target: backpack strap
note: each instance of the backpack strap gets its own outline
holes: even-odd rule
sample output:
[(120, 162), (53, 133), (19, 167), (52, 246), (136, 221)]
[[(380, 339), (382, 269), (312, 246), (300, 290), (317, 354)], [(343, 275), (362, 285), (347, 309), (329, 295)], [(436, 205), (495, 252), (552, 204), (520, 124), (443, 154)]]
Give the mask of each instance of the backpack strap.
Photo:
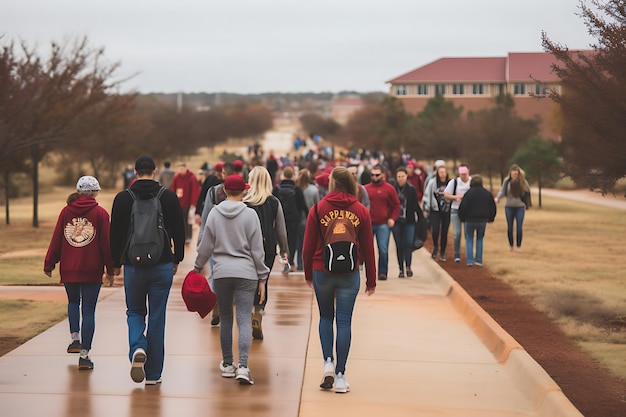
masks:
[(457, 186), (458, 182), (458, 177), (454, 179), (454, 182), (453, 195), (456, 195)]

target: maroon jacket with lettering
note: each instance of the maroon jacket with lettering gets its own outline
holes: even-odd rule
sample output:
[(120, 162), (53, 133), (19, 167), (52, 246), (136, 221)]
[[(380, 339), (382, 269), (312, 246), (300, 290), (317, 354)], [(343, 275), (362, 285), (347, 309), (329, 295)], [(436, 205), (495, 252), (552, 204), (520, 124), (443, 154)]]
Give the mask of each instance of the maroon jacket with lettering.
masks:
[(54, 270), (56, 263), (60, 262), (60, 275), (62, 283), (71, 282), (101, 282), (105, 266), (108, 274), (113, 275), (113, 266), (109, 244), (110, 220), (108, 212), (100, 206), (93, 197), (83, 196), (73, 201), (63, 208), (60, 214), (45, 258), (44, 271), (50, 271)]
[[(318, 204), (321, 232), (325, 234), (327, 221), (330, 216), (349, 216), (355, 226), (358, 238), (359, 262), (365, 262), (366, 278), (366, 288), (376, 288), (376, 271), (373, 241), (372, 225), (369, 212), (357, 199), (354, 195), (340, 191), (335, 190), (326, 195)], [(311, 281), (313, 276), (313, 270), (324, 270), (322, 243), (316, 217), (314, 204), (309, 211), (306, 223), (302, 255), (306, 280)]]

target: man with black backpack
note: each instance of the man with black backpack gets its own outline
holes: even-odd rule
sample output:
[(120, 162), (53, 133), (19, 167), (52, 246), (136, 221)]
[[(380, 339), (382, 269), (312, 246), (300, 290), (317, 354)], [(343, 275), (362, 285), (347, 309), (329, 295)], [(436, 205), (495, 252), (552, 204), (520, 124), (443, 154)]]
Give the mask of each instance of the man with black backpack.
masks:
[[(160, 384), (164, 360), (165, 319), (167, 302), (174, 275), (184, 256), (185, 236), (185, 221), (180, 203), (175, 193), (164, 188), (155, 179), (156, 165), (151, 157), (142, 154), (135, 162), (136, 182), (126, 190), (117, 194), (114, 200), (111, 213), (110, 243), (115, 275), (119, 275), (121, 266), (124, 265), (124, 285), (126, 297), (129, 344), (129, 357), (131, 361), (131, 378), (138, 383), (145, 381), (146, 386)], [(145, 326), (147, 314), (149, 326)], [(174, 249), (172, 254), (172, 241)]]

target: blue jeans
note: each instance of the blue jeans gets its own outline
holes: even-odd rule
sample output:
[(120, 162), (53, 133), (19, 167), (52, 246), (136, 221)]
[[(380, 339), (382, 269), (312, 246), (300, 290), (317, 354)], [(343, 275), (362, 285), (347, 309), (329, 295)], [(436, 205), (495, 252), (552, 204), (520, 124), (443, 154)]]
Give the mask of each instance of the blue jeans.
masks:
[(513, 248), (513, 223), (515, 220), (516, 226), (516, 245), (518, 248), (521, 247), (522, 241), (522, 233), (523, 223), (525, 215), (525, 207), (505, 207), (505, 212), (507, 223), (507, 232), (509, 244)]
[(373, 225), (372, 227), (373, 233), (376, 239), (379, 257), (378, 262), (378, 271), (379, 275), (382, 274), (387, 275), (388, 271), (388, 248), (391, 229), (390, 229), (386, 223), (381, 225)]
[[(466, 259), (467, 265), (472, 265), (476, 262), (482, 264), (483, 243), (487, 222), (465, 222), (466, 253)], [(474, 232), (476, 235), (476, 249), (475, 256), (473, 251), (474, 247)]]
[[(129, 354), (129, 360), (137, 348), (143, 348), (147, 354), (147, 359), (144, 367), (147, 380), (156, 380), (161, 377), (164, 361), (164, 347), (166, 312), (167, 303), (173, 279), (173, 263), (166, 263), (148, 267), (135, 267), (128, 264), (124, 266), (124, 285), (126, 296), (128, 332), (130, 349)], [(146, 315), (148, 315), (147, 330), (146, 329)]]
[(358, 271), (343, 275), (331, 275), (322, 270), (313, 270), (313, 284), (320, 314), (319, 331), (324, 360), (329, 357), (333, 360), (334, 324), (336, 307), (336, 325), (337, 329), (336, 348), (336, 373), (345, 373), (345, 368), (351, 344), (351, 324), (353, 310), (360, 286), (360, 275)]
[[(84, 282), (77, 282), (75, 283), (64, 283), (64, 285), (68, 299), (68, 304), (67, 309), (70, 328), (70, 332), (80, 332), (81, 338), (81, 348), (91, 350), (95, 327), (95, 311), (99, 293), (101, 287), (101, 283)], [(82, 325), (79, 321), (82, 313)]]
[(407, 269), (410, 270), (411, 268), (413, 247), (413, 242), (415, 231), (415, 224), (402, 223), (396, 223), (392, 230), (395, 242), (399, 268), (402, 273), (405, 271), (405, 264)]
[(458, 210), (452, 209), (450, 216), (450, 221), (453, 227), (453, 240), (454, 258), (460, 258), (460, 247), (462, 232), (462, 223), (458, 215)]

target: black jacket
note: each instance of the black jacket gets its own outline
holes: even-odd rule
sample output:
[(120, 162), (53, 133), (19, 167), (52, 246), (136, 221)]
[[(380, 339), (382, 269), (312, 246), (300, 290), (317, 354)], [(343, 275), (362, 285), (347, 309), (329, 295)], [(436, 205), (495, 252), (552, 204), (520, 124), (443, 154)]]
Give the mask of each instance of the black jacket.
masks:
[[(171, 241), (174, 245), (174, 255), (171, 250), (170, 245), (166, 245), (159, 261), (160, 264), (171, 262), (178, 264), (183, 260), (185, 240), (185, 220), (178, 198), (174, 192), (166, 189), (160, 199), (163, 215), (165, 228)], [(127, 261), (121, 258), (127, 242), (133, 198), (125, 189), (118, 193), (114, 200), (111, 212), (110, 241), (111, 254), (114, 267), (118, 268)], [(155, 196), (161, 186), (158, 182), (151, 180), (137, 180), (130, 188), (140, 198), (148, 198), (151, 194)]]
[(497, 212), (497, 208), (492, 194), (482, 186), (473, 186), (464, 195), (458, 210), (458, 214), (461, 221), (466, 222), (493, 222)]
[[(400, 216), (397, 221), (400, 223), (415, 224), (422, 215), (422, 213), (418, 203), (417, 195), (415, 187), (407, 181), (404, 187), (401, 190), (396, 181), (393, 184), (397, 192), (401, 207), (400, 208)], [(402, 220), (403, 205), (406, 207), (405, 219)]]

